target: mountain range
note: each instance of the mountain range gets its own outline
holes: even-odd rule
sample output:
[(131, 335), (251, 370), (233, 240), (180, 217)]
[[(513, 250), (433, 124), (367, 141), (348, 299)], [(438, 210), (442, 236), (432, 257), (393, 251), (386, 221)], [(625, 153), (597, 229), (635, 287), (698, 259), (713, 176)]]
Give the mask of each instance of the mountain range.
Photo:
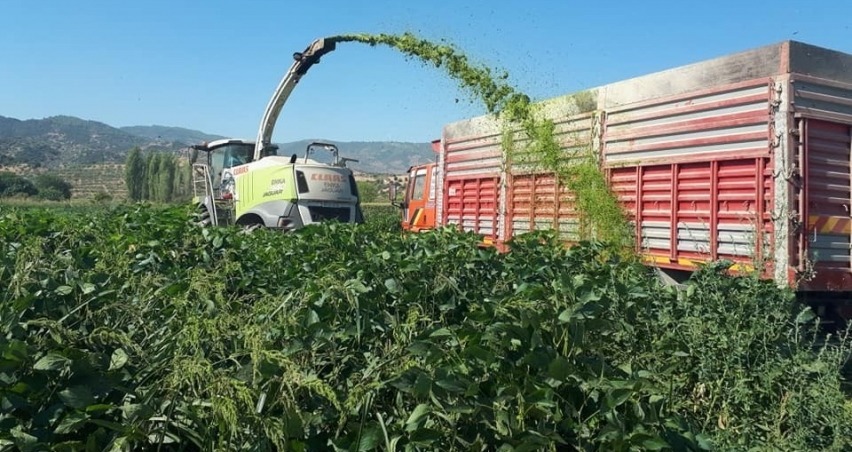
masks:
[[(128, 152), (136, 146), (144, 150), (175, 152), (192, 144), (223, 138), (222, 136), (179, 127), (159, 126), (133, 126), (116, 128), (104, 123), (70, 116), (55, 116), (42, 119), (22, 120), (0, 116), (0, 167), (19, 166), (54, 168), (81, 165), (123, 163)], [(311, 141), (329, 142), (337, 145), (342, 156), (360, 161), (347, 165), (359, 172), (381, 174), (402, 174), (412, 165), (428, 162), (435, 158), (429, 143), (392, 142), (388, 141), (346, 142), (323, 139), (307, 139), (294, 142), (278, 143), (280, 155), (304, 155), (306, 147)]]

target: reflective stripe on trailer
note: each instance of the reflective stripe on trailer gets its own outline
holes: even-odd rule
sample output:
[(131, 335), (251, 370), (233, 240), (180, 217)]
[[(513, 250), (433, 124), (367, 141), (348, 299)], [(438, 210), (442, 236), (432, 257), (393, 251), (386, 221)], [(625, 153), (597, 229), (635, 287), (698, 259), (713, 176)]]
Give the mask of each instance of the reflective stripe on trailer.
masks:
[[(678, 266), (683, 267), (697, 268), (700, 264), (704, 264), (710, 261), (706, 261), (682, 258), (678, 258), (676, 261), (672, 261), (668, 256), (642, 255), (642, 261), (647, 264), (657, 264), (663, 266), (675, 264)], [(755, 268), (752, 264), (740, 263), (735, 263), (730, 267), (730, 271), (745, 273), (753, 272)]]
[(830, 216), (820, 216), (812, 215), (809, 216), (808, 229), (819, 233), (828, 234), (852, 234), (852, 219), (844, 217)]

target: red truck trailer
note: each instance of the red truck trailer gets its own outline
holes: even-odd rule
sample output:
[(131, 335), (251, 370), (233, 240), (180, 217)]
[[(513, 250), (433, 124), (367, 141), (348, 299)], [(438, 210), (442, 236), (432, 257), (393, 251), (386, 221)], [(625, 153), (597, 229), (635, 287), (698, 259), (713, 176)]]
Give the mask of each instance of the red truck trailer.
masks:
[[(635, 229), (636, 246), (643, 259), (670, 281), (681, 281), (702, 262), (727, 259), (743, 271), (758, 267), (764, 276), (791, 287), (823, 309), (848, 318), (852, 285), (852, 202), (850, 160), (852, 141), (852, 55), (793, 41), (785, 42), (623, 81), (542, 102), (546, 116), (555, 122), (557, 139), (566, 151), (579, 147), (590, 148), (599, 158), (600, 165)], [(437, 226), (453, 225), (482, 235), (485, 241), (501, 247), (512, 237), (533, 230), (554, 229), (568, 242), (578, 240), (578, 221), (568, 190), (559, 184), (554, 174), (513, 163), (501, 147), (502, 123), (491, 115), (450, 123), (443, 129), (435, 172), (434, 218)]]

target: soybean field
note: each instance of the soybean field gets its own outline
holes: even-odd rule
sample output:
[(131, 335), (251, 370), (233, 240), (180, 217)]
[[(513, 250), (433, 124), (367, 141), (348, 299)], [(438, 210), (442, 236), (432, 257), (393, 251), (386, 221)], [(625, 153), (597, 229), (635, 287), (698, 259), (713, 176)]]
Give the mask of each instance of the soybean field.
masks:
[(567, 248), (546, 232), (517, 237), (507, 254), (479, 246), (479, 237), (450, 228), (419, 234), (401, 233), (394, 208), (371, 207), (365, 224), (322, 224), (285, 234), (269, 230), (243, 231), (236, 228), (201, 228), (193, 224), (190, 208), (124, 204), (76, 210), (0, 205), (0, 450), (848, 450), (852, 444), (852, 405), (842, 390), (842, 368), (851, 351), (845, 337), (820, 335), (814, 315), (797, 304), (792, 293), (750, 276), (727, 277), (724, 263), (711, 264), (696, 274), (681, 291), (660, 285), (647, 267), (605, 244), (591, 241)]

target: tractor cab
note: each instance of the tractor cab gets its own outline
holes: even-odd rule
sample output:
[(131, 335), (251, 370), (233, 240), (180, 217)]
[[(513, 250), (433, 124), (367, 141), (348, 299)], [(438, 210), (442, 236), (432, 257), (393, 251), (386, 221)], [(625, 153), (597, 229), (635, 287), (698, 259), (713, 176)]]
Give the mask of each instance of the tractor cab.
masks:
[(241, 140), (229, 140), (218, 140), (211, 142), (193, 146), (193, 149), (204, 152), (205, 154), (199, 163), (206, 164), (209, 172), (214, 192), (218, 192), (221, 187), (223, 171), (252, 161), (254, 150), (254, 143)]
[[(192, 146), (193, 149), (206, 153), (199, 163), (206, 166), (212, 186), (212, 190), (215, 198), (222, 198), (222, 187), (228, 183), (228, 177), (232, 169), (238, 166), (253, 162), (255, 147), (255, 142), (236, 139), (223, 139)], [(274, 155), (277, 150), (277, 146), (270, 146), (265, 149), (265, 155)]]

